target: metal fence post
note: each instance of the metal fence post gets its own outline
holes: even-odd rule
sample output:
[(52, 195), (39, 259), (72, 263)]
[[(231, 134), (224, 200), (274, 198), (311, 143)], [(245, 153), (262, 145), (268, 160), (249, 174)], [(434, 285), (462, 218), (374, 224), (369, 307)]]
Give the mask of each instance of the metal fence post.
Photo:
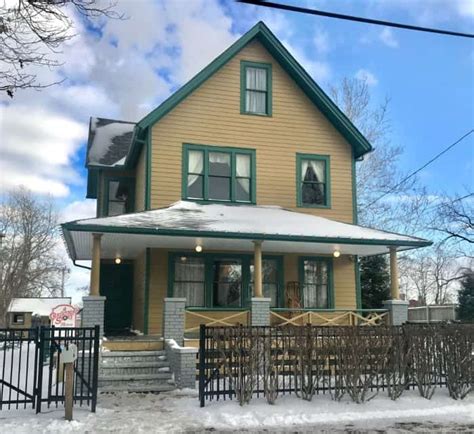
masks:
[(204, 388), (205, 390), (205, 355), (206, 357), (205, 348), (206, 328), (205, 324), (200, 324), (199, 352), (199, 391), (200, 407), (204, 407), (205, 405)]
[(40, 413), (41, 411), (42, 388), (43, 382), (43, 370), (44, 348), (44, 330), (43, 326), (38, 328), (37, 346), (39, 344), (39, 353), (37, 366), (38, 372), (36, 390), (35, 388), (36, 396), (36, 414)]
[(94, 331), (94, 347), (93, 370), (93, 377), (92, 392), (91, 409), (92, 413), (96, 411), (97, 398), (98, 384), (98, 376), (99, 354), (99, 349), (100, 341), (99, 343), (100, 331), (100, 326), (95, 324)]

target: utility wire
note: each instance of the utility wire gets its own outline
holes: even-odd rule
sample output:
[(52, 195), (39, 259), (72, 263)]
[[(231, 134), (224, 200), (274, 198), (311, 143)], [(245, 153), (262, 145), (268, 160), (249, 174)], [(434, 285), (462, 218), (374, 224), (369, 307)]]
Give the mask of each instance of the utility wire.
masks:
[(313, 9), (261, 0), (236, 0), (237, 2), (278, 9), (315, 15), (343, 20), (377, 25), (397, 28), (424, 32), (461, 37), (474, 38), (474, 34), (458, 32), (447, 30), (432, 28), (417, 26), (395, 22), (373, 19), (350, 15), (336, 13)]
[(442, 151), (435, 156), (422, 166), (404, 178), (398, 183), (389, 190), (377, 198), (367, 205), (368, 208), (378, 201), (392, 192), (405, 182), (414, 176), (429, 165), (435, 161), (474, 132), (474, 129), (472, 129), (466, 133), (461, 137)]

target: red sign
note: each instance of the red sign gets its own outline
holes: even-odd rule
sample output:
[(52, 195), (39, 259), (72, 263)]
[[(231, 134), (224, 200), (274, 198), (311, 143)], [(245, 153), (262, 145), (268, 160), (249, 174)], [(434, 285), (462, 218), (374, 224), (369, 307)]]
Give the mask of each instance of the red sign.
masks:
[(62, 304), (53, 308), (49, 316), (51, 320), (52, 325), (62, 327), (75, 327), (76, 319), (76, 309), (74, 306), (66, 304)]

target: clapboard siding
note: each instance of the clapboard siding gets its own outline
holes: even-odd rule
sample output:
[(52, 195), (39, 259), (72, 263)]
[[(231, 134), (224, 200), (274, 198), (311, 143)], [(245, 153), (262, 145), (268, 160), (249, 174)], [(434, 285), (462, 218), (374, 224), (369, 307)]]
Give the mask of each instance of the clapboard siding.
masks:
[[(277, 205), (296, 209), (296, 152), (331, 155), (331, 209), (297, 208), (300, 212), (307, 212), (352, 223), (352, 181), (351, 170), (352, 156), (351, 147), (340, 134), (306, 96), (259, 42), (253, 41), (216, 73), (152, 127), (151, 198), (151, 208), (163, 207), (181, 199), (182, 144), (189, 143), (256, 149), (257, 177), (257, 205)], [(273, 112), (271, 117), (240, 115), (240, 60), (258, 61), (272, 63), (273, 87)]]
[(132, 302), (132, 322), (134, 330), (144, 331), (144, 306), (145, 284), (145, 251), (136, 257), (134, 261), (134, 284)]

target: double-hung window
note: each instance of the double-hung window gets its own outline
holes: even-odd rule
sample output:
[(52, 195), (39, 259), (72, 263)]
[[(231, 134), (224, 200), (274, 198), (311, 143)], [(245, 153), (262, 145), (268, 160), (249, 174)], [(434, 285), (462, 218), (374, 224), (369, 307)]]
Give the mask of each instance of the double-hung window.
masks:
[(183, 199), (251, 203), (255, 203), (255, 150), (194, 145), (184, 145), (183, 152)]
[(302, 289), (301, 300), (304, 308), (317, 308), (324, 309), (331, 308), (333, 304), (332, 295), (332, 264), (330, 259), (322, 258), (310, 258), (300, 258), (300, 281)]
[(114, 178), (112, 179), (106, 178), (105, 207), (104, 206), (105, 215), (112, 216), (133, 212), (134, 208), (134, 182), (133, 178), (122, 177), (124, 178)]
[(329, 156), (316, 155), (310, 154), (297, 154), (297, 198), (298, 206), (305, 207), (330, 207), (330, 160)]
[(272, 113), (272, 73), (271, 64), (241, 61), (241, 113), (248, 114), (265, 115), (270, 116)]

